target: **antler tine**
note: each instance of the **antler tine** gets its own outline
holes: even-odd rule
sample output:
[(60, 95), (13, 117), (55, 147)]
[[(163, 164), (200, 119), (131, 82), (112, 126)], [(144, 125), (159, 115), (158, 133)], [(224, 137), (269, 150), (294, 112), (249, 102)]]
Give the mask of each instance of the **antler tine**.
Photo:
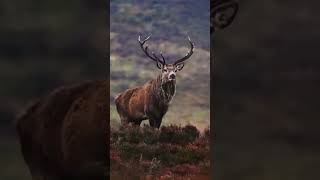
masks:
[(153, 57), (149, 54), (148, 50), (148, 46), (146, 44), (145, 48), (144, 45), (146, 42), (151, 36), (152, 35), (150, 35), (142, 41), (141, 38), (141, 37), (139, 34), (138, 41), (139, 43), (141, 48), (147, 57), (148, 57), (153, 60), (157, 62), (161, 62), (159, 63), (164, 64), (166, 63), (162, 61), (154, 54), (156, 53), (152, 52)]
[(156, 58), (159, 62), (163, 63), (157, 55), (153, 52), (152, 53), (153, 57)]
[(140, 44), (144, 45), (144, 43), (151, 37), (151, 33), (149, 36), (142, 41), (141, 40), (141, 36), (139, 34), (138, 40), (140, 43)]
[(183, 62), (189, 58), (190, 58), (193, 53), (194, 45), (189, 36), (188, 35), (188, 39), (190, 46), (190, 50), (188, 52), (183, 58), (176, 60), (174, 64), (176, 65)]
[(166, 64), (165, 59), (163, 55), (161, 50), (160, 54), (165, 65), (165, 62)]

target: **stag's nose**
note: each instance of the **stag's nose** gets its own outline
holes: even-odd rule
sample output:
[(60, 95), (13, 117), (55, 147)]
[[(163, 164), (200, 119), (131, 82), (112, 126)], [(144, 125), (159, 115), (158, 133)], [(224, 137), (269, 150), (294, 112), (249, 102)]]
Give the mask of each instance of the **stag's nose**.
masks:
[(170, 74), (169, 77), (169, 79), (174, 80), (176, 77), (176, 75), (174, 74)]

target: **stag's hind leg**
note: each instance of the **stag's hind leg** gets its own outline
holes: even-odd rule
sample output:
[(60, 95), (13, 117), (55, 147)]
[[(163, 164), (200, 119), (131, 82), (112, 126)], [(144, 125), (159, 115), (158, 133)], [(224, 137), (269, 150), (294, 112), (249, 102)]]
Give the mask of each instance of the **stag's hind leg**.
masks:
[(130, 122), (131, 122), (129, 116), (128, 118), (128, 113), (124, 105), (122, 105), (124, 104), (120, 102), (119, 98), (117, 98), (115, 102), (117, 111), (119, 115), (121, 124), (121, 126), (125, 126), (124, 127), (128, 126)]
[(122, 126), (127, 126), (129, 123), (129, 118), (124, 116), (120, 115), (120, 121)]
[(129, 118), (125, 115), (126, 113), (121, 106), (118, 101), (114, 102), (116, 103), (116, 108), (120, 118), (121, 125), (123, 126), (127, 126), (129, 123)]

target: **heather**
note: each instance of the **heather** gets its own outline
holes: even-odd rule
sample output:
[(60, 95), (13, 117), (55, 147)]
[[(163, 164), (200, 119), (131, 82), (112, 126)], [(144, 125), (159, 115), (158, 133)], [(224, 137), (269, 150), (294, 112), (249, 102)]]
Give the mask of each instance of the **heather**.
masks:
[(112, 129), (110, 139), (110, 150), (111, 172), (111, 177), (151, 177), (157, 177), (176, 178), (200, 176), (208, 177), (210, 165), (209, 149), (210, 133), (209, 128), (201, 132), (194, 126), (188, 125), (182, 127), (174, 125), (164, 126), (158, 130), (146, 125), (139, 127), (132, 126), (124, 128)]

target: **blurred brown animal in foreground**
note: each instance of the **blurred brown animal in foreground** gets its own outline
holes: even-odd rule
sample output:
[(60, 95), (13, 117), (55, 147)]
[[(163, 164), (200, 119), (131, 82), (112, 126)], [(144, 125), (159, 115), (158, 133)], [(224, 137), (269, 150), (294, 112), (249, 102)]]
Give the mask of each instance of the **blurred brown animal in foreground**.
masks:
[(150, 37), (149, 35), (145, 40), (141, 40), (140, 35), (138, 39), (141, 48), (147, 57), (151, 59), (156, 62), (158, 68), (161, 69), (161, 73), (154, 79), (149, 81), (142, 86), (129, 89), (125, 91), (119, 95), (115, 98), (115, 102), (118, 113), (121, 119), (121, 122), (124, 126), (128, 123), (133, 123), (139, 126), (143, 120), (149, 119), (149, 123), (151, 127), (159, 128), (161, 124), (163, 117), (167, 111), (170, 103), (172, 99), (175, 94), (176, 78), (176, 72), (182, 70), (184, 66), (184, 61), (190, 58), (193, 53), (194, 46), (189, 37), (188, 38), (190, 46), (189, 52), (182, 58), (177, 60), (172, 64), (167, 64), (164, 56), (160, 53), (162, 60), (153, 53), (153, 51), (151, 56), (148, 51), (148, 46), (143, 47), (146, 42)]
[(21, 116), (17, 119), (16, 126), (20, 140), (23, 157), (30, 170), (33, 180), (46, 180), (50, 179), (58, 180), (67, 179), (71, 180), (75, 179), (80, 180), (106, 180), (109, 161), (107, 160), (108, 156), (107, 139), (109, 128), (109, 122), (107, 121), (109, 117), (109, 83), (106, 79), (101, 81), (90, 81), (68, 87), (61, 87), (55, 90), (46, 97), (36, 102)]

